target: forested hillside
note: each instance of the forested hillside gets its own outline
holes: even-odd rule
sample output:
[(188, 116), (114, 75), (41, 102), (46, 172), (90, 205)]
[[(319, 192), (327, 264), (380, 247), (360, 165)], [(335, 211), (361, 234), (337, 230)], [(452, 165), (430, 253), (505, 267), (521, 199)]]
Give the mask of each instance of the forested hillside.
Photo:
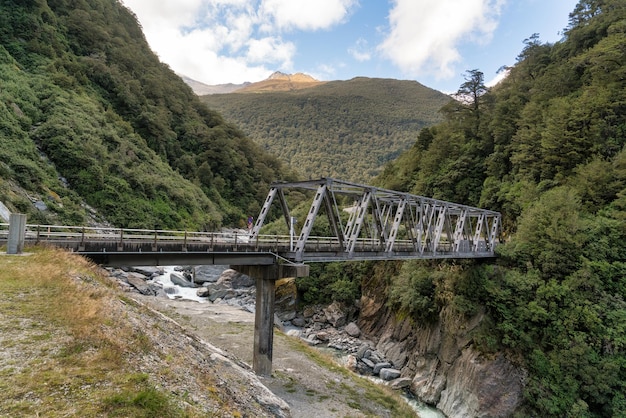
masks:
[(318, 86), (295, 91), (234, 93), (202, 96), (201, 100), (221, 113), (227, 120), (236, 123), (254, 141), (292, 167), (304, 178), (332, 177), (366, 184), (374, 176), (378, 174), (387, 162), (395, 158), (414, 143), (420, 130), (442, 120), (438, 110), (449, 100), (448, 96), (413, 81), (405, 81), (359, 77), (348, 81), (331, 81)]
[(381, 186), (502, 211), (504, 219), (502, 237), (505, 243), (498, 247), (499, 259), (496, 265), (468, 263), (443, 264), (435, 267), (421, 263), (405, 263), (393, 281), (388, 281), (389, 305), (419, 321), (432, 321), (444, 305), (451, 305), (468, 317), (484, 309), (488, 318), (472, 343), (486, 354), (502, 351), (528, 373), (525, 385), (525, 403), (518, 416), (563, 417), (626, 417), (626, 149), (626, 3), (620, 0), (581, 0), (572, 14), (562, 42), (545, 45), (536, 34), (530, 37), (504, 82), (490, 90), (485, 87), (480, 70), (470, 70), (459, 92), (464, 101), (450, 103), (444, 108), (445, 122), (422, 131), (413, 148), (389, 165), (377, 181)]
[[(270, 183), (284, 175), (280, 163), (199, 101), (188, 86), (155, 56), (146, 42), (134, 15), (117, 0), (0, 1), (0, 198), (11, 210), (28, 213), (30, 222), (54, 222), (83, 223), (87, 213), (84, 202), (95, 208), (113, 224), (126, 227), (194, 228), (214, 228), (224, 223), (236, 223), (246, 215), (258, 211)], [(32, 203), (40, 198), (48, 210), (36, 210)]]

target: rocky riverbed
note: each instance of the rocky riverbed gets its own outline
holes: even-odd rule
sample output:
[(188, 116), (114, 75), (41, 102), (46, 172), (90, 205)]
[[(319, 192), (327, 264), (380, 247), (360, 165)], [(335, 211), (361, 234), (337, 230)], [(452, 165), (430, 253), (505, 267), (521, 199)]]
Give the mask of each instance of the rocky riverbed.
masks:
[[(393, 364), (376, 351), (373, 344), (362, 337), (353, 317), (355, 312), (344, 308), (337, 304), (309, 308), (300, 314), (296, 312), (294, 295), (295, 285), (287, 281), (278, 285), (276, 326), (284, 332), (277, 332), (274, 340), (273, 377), (260, 379), (275, 395), (286, 401), (294, 417), (325, 416), (392, 416), (390, 411), (383, 408), (354, 383), (339, 367), (334, 371), (322, 368), (294, 345), (295, 337), (309, 345), (335, 350), (345, 360), (347, 368), (366, 376), (377, 376), (399, 392), (410, 384), (410, 379), (403, 378)], [(247, 364), (252, 364), (255, 289), (253, 280), (232, 270), (214, 266), (204, 266), (193, 268), (138, 268), (109, 271), (116, 278), (121, 286), (134, 293), (145, 303), (156, 309), (176, 316), (178, 322), (186, 323), (199, 335)]]

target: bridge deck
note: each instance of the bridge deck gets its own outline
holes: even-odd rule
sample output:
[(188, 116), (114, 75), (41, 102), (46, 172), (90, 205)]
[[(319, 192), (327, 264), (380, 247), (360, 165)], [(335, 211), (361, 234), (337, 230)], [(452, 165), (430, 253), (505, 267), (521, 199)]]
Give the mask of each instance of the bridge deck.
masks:
[[(134, 265), (174, 265), (178, 264), (201, 265), (205, 264), (228, 265), (268, 265), (276, 263), (280, 259), (293, 262), (297, 256), (292, 239), (288, 236), (275, 236), (263, 235), (251, 242), (249, 234), (240, 232), (210, 233), (162, 230), (118, 229), (44, 225), (27, 225), (25, 240), (26, 245), (40, 244), (57, 246), (85, 255), (100, 264), (121, 266)], [(341, 247), (339, 240), (327, 237), (308, 237), (301, 262), (317, 262), (383, 260), (429, 259), (494, 257), (493, 251), (471, 251), (468, 244), (465, 252), (453, 251), (453, 245), (445, 240), (440, 241), (436, 251), (417, 251), (413, 242), (399, 239), (395, 244), (393, 252), (389, 252), (378, 242), (368, 239), (359, 240), (350, 254)], [(8, 224), (0, 224), (0, 243), (7, 240)]]

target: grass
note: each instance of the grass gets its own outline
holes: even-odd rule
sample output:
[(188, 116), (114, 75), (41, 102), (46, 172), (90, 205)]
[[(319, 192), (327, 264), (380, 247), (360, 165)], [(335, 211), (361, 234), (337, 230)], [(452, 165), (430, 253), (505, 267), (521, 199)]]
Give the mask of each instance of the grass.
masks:
[(129, 352), (146, 350), (148, 343), (142, 333), (138, 334), (109, 308), (111, 301), (117, 301), (115, 291), (103, 284), (106, 282), (95, 267), (82, 258), (59, 250), (31, 248), (32, 255), (0, 257), (0, 350), (3, 354), (0, 358), (0, 416), (67, 416), (180, 417), (189, 415), (166, 393), (155, 388), (146, 377), (130, 373), (125, 357)]
[[(311, 347), (299, 339), (293, 338), (288, 338), (290, 348), (296, 350), (306, 353), (308, 357), (314, 360), (320, 367), (337, 372), (344, 376), (350, 384), (342, 383), (338, 384), (332, 381), (326, 383), (327, 388), (330, 390), (344, 393), (348, 395), (348, 405), (353, 408), (360, 411), (369, 416), (376, 416), (376, 412), (371, 409), (363, 402), (363, 398), (369, 401), (374, 405), (379, 405), (389, 410), (393, 417), (402, 418), (407, 417), (415, 417), (416, 413), (402, 398), (398, 393), (385, 386), (379, 385), (337, 364), (335, 359), (329, 355)], [(306, 393), (311, 397), (314, 393)]]

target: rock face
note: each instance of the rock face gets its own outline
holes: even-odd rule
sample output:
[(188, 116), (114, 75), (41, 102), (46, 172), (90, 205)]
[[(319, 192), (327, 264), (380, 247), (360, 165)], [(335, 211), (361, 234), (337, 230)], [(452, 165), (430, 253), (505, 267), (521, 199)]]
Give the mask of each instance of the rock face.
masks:
[(366, 286), (361, 301), (361, 309), (358, 325), (363, 333), (376, 342), (376, 348), (403, 376), (413, 378), (409, 390), (421, 400), (436, 407), (449, 417), (503, 417), (512, 415), (521, 402), (525, 372), (516, 367), (501, 354), (487, 358), (474, 349), (471, 334), (480, 324), (485, 315), (481, 312), (469, 319), (463, 318), (448, 307), (443, 308), (436, 322), (428, 324), (415, 323), (409, 319), (398, 320), (385, 304), (384, 293), (373, 287), (369, 293)]

